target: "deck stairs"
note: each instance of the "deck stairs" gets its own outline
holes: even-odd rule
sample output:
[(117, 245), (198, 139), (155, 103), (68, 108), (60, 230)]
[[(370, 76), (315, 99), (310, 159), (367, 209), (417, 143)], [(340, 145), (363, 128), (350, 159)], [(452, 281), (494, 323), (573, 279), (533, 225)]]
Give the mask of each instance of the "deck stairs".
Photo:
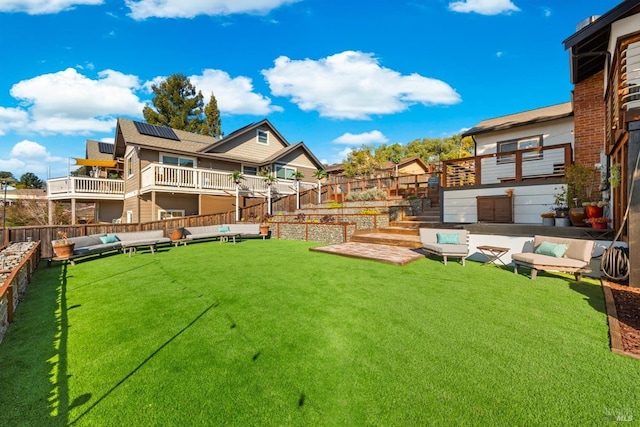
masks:
[(442, 228), (444, 224), (440, 223), (439, 206), (424, 209), (419, 215), (405, 217), (400, 221), (394, 221), (390, 223), (389, 227), (375, 229), (361, 230), (356, 230), (349, 240), (353, 242), (380, 244), (412, 248), (418, 248), (422, 247), (419, 235), (419, 228)]

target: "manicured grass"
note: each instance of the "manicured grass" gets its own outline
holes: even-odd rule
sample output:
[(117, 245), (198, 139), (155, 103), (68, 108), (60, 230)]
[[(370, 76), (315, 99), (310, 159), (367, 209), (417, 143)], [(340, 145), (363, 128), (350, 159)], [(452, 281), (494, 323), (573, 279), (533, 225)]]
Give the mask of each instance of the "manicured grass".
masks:
[(423, 259), (403, 267), (307, 251), (310, 242), (249, 240), (238, 244), (201, 243), (148, 254), (111, 256), (66, 267), (40, 268), (0, 349), (0, 425), (223, 425), (601, 425), (618, 416), (640, 420), (640, 362), (610, 353), (602, 292), (596, 281), (574, 282), (569, 275), (541, 275), (534, 281), (508, 271), (468, 261), (466, 268), (452, 261), (445, 267), (436, 260)]

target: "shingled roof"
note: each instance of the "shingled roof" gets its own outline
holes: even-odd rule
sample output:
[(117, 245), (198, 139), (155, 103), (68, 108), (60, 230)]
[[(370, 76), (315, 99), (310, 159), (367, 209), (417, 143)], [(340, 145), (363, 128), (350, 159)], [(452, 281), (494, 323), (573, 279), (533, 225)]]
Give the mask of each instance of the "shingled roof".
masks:
[(485, 120), (476, 125), (462, 134), (463, 137), (476, 135), (501, 130), (559, 119), (573, 116), (572, 102), (564, 103), (527, 111)]

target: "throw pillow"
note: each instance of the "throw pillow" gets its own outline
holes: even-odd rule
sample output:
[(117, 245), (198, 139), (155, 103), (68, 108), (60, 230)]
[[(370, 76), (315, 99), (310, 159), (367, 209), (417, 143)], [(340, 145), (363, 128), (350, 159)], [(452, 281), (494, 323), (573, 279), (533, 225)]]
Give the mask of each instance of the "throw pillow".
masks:
[(538, 254), (552, 256), (558, 258), (562, 257), (568, 248), (568, 244), (557, 244), (549, 242), (544, 241), (535, 249), (535, 253)]
[(436, 234), (437, 238), (437, 243), (440, 244), (451, 244), (458, 245), (459, 243), (459, 235), (455, 233), (438, 233)]
[(105, 236), (101, 236), (100, 239), (101, 240), (103, 244), (112, 243), (118, 242), (120, 240), (114, 235), (107, 235)]
[(229, 226), (221, 226), (218, 228), (218, 232), (229, 232), (230, 230)]

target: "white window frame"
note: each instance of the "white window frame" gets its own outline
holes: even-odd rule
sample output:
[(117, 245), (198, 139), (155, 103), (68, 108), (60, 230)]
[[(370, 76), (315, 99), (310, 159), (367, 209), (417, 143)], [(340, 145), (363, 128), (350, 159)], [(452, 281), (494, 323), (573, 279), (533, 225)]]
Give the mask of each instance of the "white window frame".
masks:
[[(286, 179), (293, 180), (293, 175), (297, 170), (296, 168), (286, 165), (275, 165), (275, 170), (274, 175), (275, 175), (277, 179)], [(285, 170), (285, 175), (284, 177), (279, 175), (278, 172), (281, 170)], [(286, 172), (289, 171), (288, 173)]]
[[(159, 152), (159, 163), (168, 165), (173, 166), (190, 167), (197, 168), (197, 158), (193, 157), (176, 155), (171, 153)], [(178, 160), (178, 164), (168, 163), (164, 163), (164, 157), (169, 157), (174, 158)], [(192, 166), (186, 166), (181, 163), (184, 161), (188, 161), (192, 162)]]
[[(258, 167), (250, 166), (244, 166), (243, 164), (242, 170), (243, 174), (247, 175), (256, 176), (258, 175), (259, 169)], [(251, 169), (251, 171), (247, 171), (247, 169)]]
[[(163, 210), (158, 210), (158, 220), (161, 220), (175, 218), (180, 218), (185, 216), (185, 210), (183, 209), (165, 209)], [(174, 215), (177, 214), (179, 215)]]
[(133, 168), (133, 156), (131, 153), (130, 155), (126, 157), (126, 174), (127, 178), (129, 178), (133, 177), (134, 173)]
[[(502, 141), (498, 141), (496, 147), (497, 153), (508, 151), (517, 151), (537, 147), (543, 147), (543, 135), (535, 135), (531, 136)], [(542, 152), (529, 152), (527, 153), (523, 153), (522, 158), (523, 161), (540, 160), (544, 157)], [(515, 155), (509, 155), (507, 156), (497, 156), (496, 161), (497, 164), (515, 163)], [(515, 144), (515, 150), (503, 150), (502, 147), (510, 144)]]
[[(263, 145), (269, 145), (269, 132), (266, 131), (262, 129), (257, 129), (256, 134), (256, 140), (258, 144)], [(264, 142), (261, 142), (261, 137), (262, 133), (264, 136)]]

